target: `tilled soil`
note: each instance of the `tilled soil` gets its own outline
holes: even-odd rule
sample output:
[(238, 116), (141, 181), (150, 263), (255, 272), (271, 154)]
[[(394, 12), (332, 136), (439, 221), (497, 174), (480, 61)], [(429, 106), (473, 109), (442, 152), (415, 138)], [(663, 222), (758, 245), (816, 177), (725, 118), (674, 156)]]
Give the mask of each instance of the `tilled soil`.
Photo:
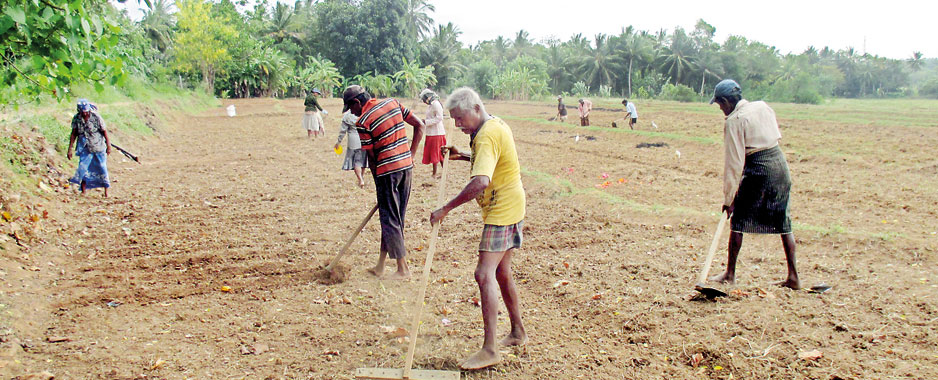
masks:
[[(673, 103), (643, 107), (637, 131), (609, 127), (616, 113), (595, 111), (590, 128), (549, 121), (553, 108), (529, 103), (491, 102), (489, 111), (510, 123), (518, 148), (528, 198), (524, 247), (513, 260), (530, 342), (524, 347), (502, 349), (503, 363), (489, 369), (462, 374), (469, 379), (701, 379), (938, 379), (938, 278), (935, 274), (938, 197), (932, 150), (938, 139), (930, 128), (863, 126), (863, 136), (852, 126), (826, 122), (793, 122), (778, 112), (794, 183), (791, 206), (803, 286), (827, 283), (834, 288), (820, 295), (773, 286), (785, 276), (784, 257), (778, 236), (745, 236), (736, 286), (721, 286), (731, 297), (711, 301), (694, 299), (693, 281), (716, 226), (722, 195), (722, 118), (715, 106), (710, 114), (675, 111)], [(447, 184), (436, 183), (426, 165), (416, 167), (406, 230), (413, 281), (377, 280), (364, 271), (375, 262), (380, 238), (376, 219), (368, 224), (343, 262), (345, 281), (323, 285), (319, 270), (336, 253), (374, 203), (373, 180), (360, 190), (351, 171), (340, 171), (342, 158), (333, 152), (340, 112), (338, 100), (325, 100), (327, 137), (309, 140), (301, 128), (302, 100), (226, 100), (237, 107), (238, 117), (228, 118), (222, 106), (195, 116), (178, 116), (147, 149), (141, 165), (112, 157), (113, 197), (69, 195), (70, 203), (47, 253), (55, 269), (43, 269), (43, 286), (30, 292), (35, 312), (18, 358), (24, 373), (48, 371), (63, 379), (349, 379), (357, 367), (400, 367), (408, 344), (397, 328), (409, 329), (429, 236), (428, 215), (435, 205), (438, 185), (453, 197), (467, 181), (468, 163), (452, 162)], [(451, 213), (441, 229), (415, 363), (416, 368), (453, 370), (482, 343), (482, 324), (473, 272), (482, 219), (477, 205), (470, 203)], [(449, 125), (448, 142), (468, 148), (468, 137)], [(725, 255), (722, 246), (711, 274), (722, 271)], [(507, 314), (499, 315), (499, 336), (507, 332)], [(821, 358), (799, 358), (816, 349)], [(638, 148), (641, 143), (668, 146)]]

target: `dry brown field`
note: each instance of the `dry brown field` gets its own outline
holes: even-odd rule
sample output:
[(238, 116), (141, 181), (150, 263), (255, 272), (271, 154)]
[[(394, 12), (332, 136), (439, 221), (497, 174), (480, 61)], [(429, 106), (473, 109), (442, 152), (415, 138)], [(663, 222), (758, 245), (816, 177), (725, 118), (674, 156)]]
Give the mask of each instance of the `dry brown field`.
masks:
[[(798, 247), (798, 265), (804, 286), (826, 283), (833, 287), (823, 295), (774, 287), (785, 276), (784, 257), (778, 236), (745, 236), (736, 285), (722, 287), (732, 295), (715, 301), (694, 300), (693, 282), (716, 226), (722, 198), (722, 116), (716, 106), (637, 101), (641, 117), (636, 131), (608, 126), (624, 113), (615, 100), (599, 101), (590, 128), (574, 127), (575, 109), (567, 123), (547, 121), (554, 112), (552, 103), (489, 101), (487, 110), (509, 122), (518, 148), (527, 198), (524, 248), (515, 254), (514, 267), (530, 342), (524, 347), (502, 349), (503, 363), (489, 369), (461, 374), (472, 379), (938, 379), (938, 158), (938, 123), (911, 107), (886, 115), (860, 112), (861, 107), (776, 105), (793, 180), (791, 211)], [(14, 375), (47, 371), (62, 379), (350, 379), (357, 367), (401, 367), (407, 342), (386, 332), (409, 324), (429, 239), (429, 217), (440, 185), (453, 197), (468, 180), (468, 163), (452, 163), (447, 184), (434, 182), (426, 165), (416, 166), (406, 230), (413, 281), (378, 280), (364, 271), (376, 259), (379, 240), (377, 219), (366, 226), (343, 263), (348, 275), (343, 283), (320, 284), (317, 270), (336, 253), (375, 200), (372, 179), (360, 190), (351, 172), (340, 170), (341, 158), (333, 152), (341, 104), (328, 98), (327, 137), (309, 140), (300, 126), (302, 99), (223, 100), (237, 107), (238, 117), (228, 118), (222, 106), (194, 115), (171, 115), (158, 137), (139, 143), (142, 165), (111, 155), (112, 198), (60, 194), (48, 201), (61, 209), (45, 228), (47, 236), (27, 252), (4, 251), (4, 319), (17, 331), (16, 342), (4, 341), (4, 365)], [(416, 356), (416, 368), (452, 370), (482, 343), (482, 322), (473, 273), (482, 220), (477, 205), (469, 203), (451, 213), (442, 226)], [(468, 148), (468, 138), (449, 124), (449, 142)], [(722, 270), (726, 253), (721, 245), (712, 273)], [(507, 314), (499, 315), (499, 336), (507, 332)], [(813, 360), (799, 357), (815, 349), (823, 355)], [(665, 147), (637, 148), (640, 143), (665, 143)]]

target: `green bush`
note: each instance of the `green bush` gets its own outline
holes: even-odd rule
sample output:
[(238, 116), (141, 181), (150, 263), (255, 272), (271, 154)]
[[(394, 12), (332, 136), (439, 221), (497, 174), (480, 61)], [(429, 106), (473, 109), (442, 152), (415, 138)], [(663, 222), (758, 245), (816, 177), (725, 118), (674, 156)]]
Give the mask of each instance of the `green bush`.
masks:
[(658, 98), (664, 100), (672, 100), (682, 102), (692, 102), (698, 100), (698, 96), (692, 88), (680, 84), (675, 86), (675, 85), (668, 83), (663, 86), (659, 95)]
[(938, 77), (932, 78), (924, 83), (918, 90), (919, 96), (930, 98), (934, 98), (938, 99)]

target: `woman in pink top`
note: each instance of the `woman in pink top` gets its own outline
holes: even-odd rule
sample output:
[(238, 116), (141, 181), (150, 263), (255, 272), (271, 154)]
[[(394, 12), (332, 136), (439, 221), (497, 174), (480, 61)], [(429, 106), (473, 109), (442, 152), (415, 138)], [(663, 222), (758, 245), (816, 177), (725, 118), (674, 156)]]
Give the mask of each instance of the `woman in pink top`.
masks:
[(436, 93), (429, 89), (424, 89), (420, 94), (421, 101), (428, 105), (427, 113), (424, 122), (426, 129), (426, 137), (424, 145), (423, 164), (433, 164), (433, 178), (438, 178), (437, 170), (438, 164), (441, 168), (443, 164), (441, 149), (446, 143), (445, 128), (443, 122), (443, 108)]

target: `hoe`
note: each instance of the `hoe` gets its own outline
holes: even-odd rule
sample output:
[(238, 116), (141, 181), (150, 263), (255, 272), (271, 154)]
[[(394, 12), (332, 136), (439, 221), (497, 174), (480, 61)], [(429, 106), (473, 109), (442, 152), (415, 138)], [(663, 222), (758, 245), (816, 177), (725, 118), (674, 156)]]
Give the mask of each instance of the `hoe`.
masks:
[(728, 216), (725, 210), (722, 214), (707, 255), (702, 265), (702, 268), (698, 276), (695, 289), (709, 299), (727, 296), (727, 293), (724, 292), (715, 288), (707, 287), (705, 282), (711, 266), (713, 257), (717, 247)]

